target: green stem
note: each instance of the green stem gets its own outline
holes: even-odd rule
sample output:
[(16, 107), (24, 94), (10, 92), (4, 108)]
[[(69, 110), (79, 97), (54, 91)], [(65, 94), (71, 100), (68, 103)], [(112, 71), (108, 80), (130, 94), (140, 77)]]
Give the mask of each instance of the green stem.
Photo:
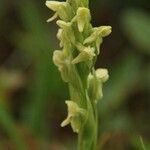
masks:
[(95, 115), (95, 111), (92, 106), (91, 102), (87, 96), (86, 95), (87, 99), (87, 108), (88, 112), (87, 119), (85, 123), (81, 129), (78, 136), (78, 150), (96, 150), (97, 136), (97, 117)]
[(96, 122), (92, 123), (93, 124), (92, 127), (89, 121), (88, 121), (79, 133), (78, 138), (78, 150), (96, 150), (97, 136), (96, 129), (97, 131), (96, 127), (97, 128)]

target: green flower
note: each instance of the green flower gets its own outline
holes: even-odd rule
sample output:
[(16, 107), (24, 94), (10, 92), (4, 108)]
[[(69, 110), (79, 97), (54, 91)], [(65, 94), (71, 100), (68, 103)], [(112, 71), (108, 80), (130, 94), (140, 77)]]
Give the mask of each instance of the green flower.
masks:
[(109, 77), (108, 70), (103, 68), (99, 68), (101, 69), (97, 69), (93, 74), (90, 73), (88, 77), (88, 90), (90, 98), (96, 102), (97, 104), (97, 101), (101, 99), (103, 97), (103, 93), (102, 89), (103, 87), (103, 83), (105, 83), (108, 79)]
[(63, 127), (69, 124), (71, 124), (73, 131), (77, 133), (81, 130), (80, 129), (86, 118), (86, 110), (79, 107), (75, 102), (71, 101), (66, 101), (66, 103), (68, 107), (68, 115), (66, 119), (61, 123), (62, 128)]
[(97, 50), (97, 54), (101, 53), (100, 52), (99, 48), (101, 44), (103, 41), (103, 37), (104, 37), (108, 36), (111, 32), (112, 30), (111, 26), (99, 26), (101, 27), (96, 27), (92, 29), (92, 34), (84, 40), (84, 44), (90, 44), (94, 42), (95, 42)]
[(62, 29), (61, 33), (58, 33), (58, 37), (63, 36), (63, 37), (59, 39), (64, 40), (63, 43), (70, 42), (73, 44), (75, 44), (75, 38), (74, 33), (72, 29), (72, 24), (69, 22), (65, 22), (61, 20), (59, 20), (56, 22), (58, 26)]
[(55, 16), (59, 16), (62, 20), (67, 21), (68, 21), (72, 18), (73, 14), (72, 9), (69, 3), (68, 2), (64, 2), (52, 1), (46, 1), (46, 6), (53, 11), (57, 13), (50, 19), (48, 20), (51, 21), (55, 18), (57, 17)]
[(90, 47), (85, 47), (79, 54), (76, 58), (73, 59), (72, 64), (76, 64), (82, 62), (92, 60), (94, 56), (96, 56), (94, 52), (94, 48), (92, 48), (89, 46)]
[(103, 83), (107, 81), (109, 78), (108, 70), (103, 68), (99, 68), (101, 69), (97, 69), (96, 72), (96, 76), (99, 81)]
[(63, 52), (64, 51), (59, 50), (55, 50), (53, 54), (53, 61), (56, 66), (57, 66), (59, 71), (60, 71), (62, 79), (66, 82), (70, 81), (69, 80), (69, 68), (70, 62), (68, 58), (67, 58)]
[(83, 32), (83, 31), (85, 27), (86, 26), (90, 23), (91, 17), (89, 9), (84, 7), (79, 7), (77, 11), (77, 16), (76, 14), (77, 21), (79, 32)]

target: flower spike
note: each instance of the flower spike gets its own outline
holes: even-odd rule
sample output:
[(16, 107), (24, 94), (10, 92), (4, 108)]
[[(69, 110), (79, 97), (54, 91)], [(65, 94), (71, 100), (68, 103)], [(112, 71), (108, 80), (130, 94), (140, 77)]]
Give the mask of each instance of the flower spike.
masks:
[(46, 22), (50, 22), (56, 19), (56, 23), (59, 28), (57, 34), (57, 38), (59, 41), (59, 45), (61, 48), (61, 50), (55, 50), (53, 54), (53, 62), (57, 67), (59, 71), (64, 82), (68, 83), (70, 95), (70, 100), (66, 102), (68, 109), (68, 114), (65, 120), (61, 124), (62, 128), (67, 125), (71, 125), (73, 131), (79, 135), (78, 150), (96, 150), (97, 130), (97, 109), (96, 105), (99, 100), (103, 98), (103, 84), (107, 81), (109, 77), (108, 70), (103, 68), (95, 69), (94, 66), (98, 57), (100, 53), (100, 47), (105, 37), (109, 35), (112, 31), (111, 26), (107, 26), (93, 27), (91, 23), (91, 13), (89, 7), (89, 0), (68, 0), (61, 2), (56, 1), (52, 0), (53, 1), (46, 1), (46, 6), (50, 9), (56, 13)]

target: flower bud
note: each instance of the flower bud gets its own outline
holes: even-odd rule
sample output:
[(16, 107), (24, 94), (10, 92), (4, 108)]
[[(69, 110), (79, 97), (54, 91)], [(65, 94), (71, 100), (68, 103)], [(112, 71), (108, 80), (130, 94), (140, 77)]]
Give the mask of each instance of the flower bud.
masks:
[(95, 100), (93, 101), (96, 102), (103, 97), (102, 87), (102, 83), (97, 80), (99, 79), (95, 78), (97, 77), (91, 74), (89, 74), (88, 79), (88, 93), (91, 100)]
[(68, 107), (68, 115), (66, 119), (61, 123), (61, 127), (63, 127), (69, 124), (71, 124), (72, 128), (74, 132), (78, 133), (86, 117), (86, 110), (79, 107), (75, 102), (71, 101), (66, 101), (66, 103)]
[(95, 55), (94, 50), (94, 49), (95, 48), (87, 47), (80, 53), (79, 54), (72, 62), (72, 64), (76, 64), (84, 61), (92, 60)]
[(90, 74), (89, 73), (88, 80), (88, 91), (90, 98), (96, 102), (103, 97), (103, 90), (102, 92), (103, 83), (107, 81), (109, 77), (108, 72), (108, 70), (106, 69), (100, 69), (102, 68), (98, 69), (94, 72), (94, 75)]
[(65, 58), (62, 51), (58, 50), (55, 50), (53, 54), (53, 60), (54, 64), (58, 67), (64, 64), (64, 60)]
[(59, 71), (60, 71), (62, 79), (66, 82), (68, 82), (69, 78), (69, 69), (68, 71), (69, 63), (69, 59), (68, 61), (63, 52), (64, 51), (56, 50), (55, 50), (53, 54), (53, 61), (56, 66), (57, 66)]
[(101, 81), (102, 83), (106, 82), (109, 78), (108, 70), (103, 68), (98, 69), (96, 71), (96, 75), (97, 79)]

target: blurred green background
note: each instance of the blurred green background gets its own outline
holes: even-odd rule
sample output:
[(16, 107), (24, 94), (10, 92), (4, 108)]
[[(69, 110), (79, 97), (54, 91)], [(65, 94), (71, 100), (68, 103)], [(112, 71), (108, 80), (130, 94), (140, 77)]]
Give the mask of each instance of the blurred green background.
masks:
[[(62, 82), (58, 71), (52, 62), (52, 56), (53, 50), (58, 48), (58, 42), (56, 38), (57, 27), (55, 23), (47, 24), (46, 21), (52, 14), (45, 6), (45, 0), (0, 0), (0, 150), (76, 150), (76, 139), (77, 135), (72, 133), (71, 127), (60, 128), (60, 124), (66, 115), (67, 111), (64, 101), (69, 97), (67, 85)], [(113, 29), (112, 35), (105, 39), (102, 48), (101, 54), (97, 62), (96, 67), (105, 67), (109, 69), (110, 78), (104, 87), (104, 96), (103, 100), (99, 102), (99, 127), (98, 150), (145, 150), (150, 150), (150, 0), (90, 0), (90, 5), (93, 21), (92, 19), (93, 26), (107, 25), (111, 25)]]

